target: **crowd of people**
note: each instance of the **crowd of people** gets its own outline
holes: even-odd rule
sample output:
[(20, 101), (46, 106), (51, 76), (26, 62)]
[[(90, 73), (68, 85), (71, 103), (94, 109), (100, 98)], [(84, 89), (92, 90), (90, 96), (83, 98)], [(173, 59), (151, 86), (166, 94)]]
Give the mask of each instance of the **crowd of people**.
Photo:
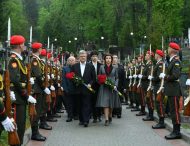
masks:
[[(144, 54), (140, 54), (131, 60), (122, 65), (119, 61), (117, 54), (104, 54), (103, 60), (99, 60), (97, 51), (92, 51), (90, 55), (91, 59), (87, 61), (87, 51), (81, 50), (77, 57), (73, 55), (68, 56), (66, 64), (62, 67), (59, 56), (56, 58), (52, 52), (47, 52), (41, 43), (36, 42), (31, 45), (32, 53), (28, 55), (27, 67), (22, 53), (24, 50), (25, 37), (18, 35), (14, 35), (10, 39), (11, 49), (10, 58), (8, 64), (10, 87), (3, 81), (5, 74), (1, 71), (0, 82), (0, 121), (5, 130), (9, 132), (17, 132), (19, 139), (19, 143), (9, 145), (22, 145), (26, 122), (26, 110), (28, 104), (32, 133), (31, 140), (45, 141), (47, 137), (40, 135), (39, 128), (52, 131), (52, 127), (46, 122), (56, 122), (61, 116), (57, 113), (63, 113), (63, 104), (67, 112), (67, 117), (66, 122), (72, 122), (72, 120), (79, 120), (79, 125), (88, 127), (92, 118), (93, 123), (101, 122), (104, 116), (104, 126), (109, 126), (112, 122), (113, 117), (122, 118), (122, 103), (129, 104), (128, 108), (132, 111), (140, 111), (135, 116), (144, 116), (143, 121), (154, 121), (154, 106), (155, 104), (159, 119), (158, 124), (152, 126), (153, 129), (165, 128), (164, 121), (165, 114), (163, 97), (167, 96), (173, 125), (173, 130), (169, 135), (164, 138), (169, 139), (176, 139), (181, 138), (180, 129), (179, 100), (181, 93), (179, 81), (181, 70), (181, 64), (178, 55), (180, 48), (178, 44), (171, 42), (168, 47), (168, 53), (169, 61), (164, 60), (166, 55), (162, 50), (156, 50), (156, 52), (149, 50)], [(4, 103), (10, 102), (9, 97), (11, 101), (12, 116), (7, 112), (8, 107), (4, 107)], [(148, 109), (148, 115), (145, 111), (146, 105)], [(32, 89), (30, 91), (28, 86), (31, 85)], [(189, 79), (186, 84), (190, 85)], [(17, 126), (17, 131), (15, 125), (14, 120)]]

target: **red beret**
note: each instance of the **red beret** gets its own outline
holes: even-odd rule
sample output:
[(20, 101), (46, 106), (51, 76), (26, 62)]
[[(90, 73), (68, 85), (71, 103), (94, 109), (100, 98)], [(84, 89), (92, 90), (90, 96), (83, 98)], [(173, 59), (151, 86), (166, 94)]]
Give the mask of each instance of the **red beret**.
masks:
[(25, 38), (23, 36), (19, 35), (13, 35), (12, 37), (11, 35), (10, 44), (13, 45), (20, 45), (24, 43), (25, 42)]
[(152, 55), (150, 56), (154, 57), (154, 53), (151, 51), (152, 52), (148, 51), (147, 50), (147, 54)]
[(169, 48), (170, 46), (171, 48), (176, 50), (180, 50), (180, 46), (176, 43), (172, 42), (169, 44)]
[(52, 57), (52, 54), (51, 53), (47, 53), (47, 57), (48, 59)]
[(162, 50), (158, 50), (157, 48), (156, 53), (156, 54), (160, 55), (162, 58), (164, 55), (164, 54)]
[(37, 42), (36, 42), (32, 44), (32, 48), (34, 49), (38, 49), (42, 48), (42, 44)]
[(46, 56), (47, 54), (45, 53), (47, 53), (46, 49), (42, 49), (41, 53), (39, 54), (42, 56)]

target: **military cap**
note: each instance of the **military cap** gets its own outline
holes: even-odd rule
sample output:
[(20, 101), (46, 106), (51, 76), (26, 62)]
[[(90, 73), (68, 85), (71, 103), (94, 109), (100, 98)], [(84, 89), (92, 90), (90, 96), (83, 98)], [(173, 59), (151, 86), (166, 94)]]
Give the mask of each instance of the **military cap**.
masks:
[(158, 50), (157, 48), (156, 53), (156, 54), (160, 55), (162, 58), (164, 55), (164, 54), (162, 50)]
[(32, 44), (32, 49), (38, 49), (42, 48), (42, 44), (40, 43), (36, 42)]
[(46, 49), (42, 49), (40, 55), (42, 56), (46, 56), (47, 54), (47, 53)]
[(175, 42), (171, 42), (169, 45), (170, 48), (174, 49), (179, 51), (180, 50), (180, 46), (176, 43)]
[(13, 35), (12, 37), (11, 35), (10, 44), (13, 45), (20, 45), (24, 43), (25, 42), (25, 38), (23, 36), (19, 35)]

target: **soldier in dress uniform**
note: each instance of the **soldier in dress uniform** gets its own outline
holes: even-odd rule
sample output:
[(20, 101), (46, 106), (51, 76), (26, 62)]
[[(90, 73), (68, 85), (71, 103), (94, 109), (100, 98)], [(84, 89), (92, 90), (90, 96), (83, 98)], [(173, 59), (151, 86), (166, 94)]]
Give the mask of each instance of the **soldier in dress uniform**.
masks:
[[(36, 42), (32, 44), (32, 50), (31, 67), (31, 76), (35, 79), (34, 90), (34, 95), (32, 95), (36, 98), (37, 102), (36, 107), (37, 115), (34, 119), (31, 124), (32, 134), (32, 135), (31, 139), (34, 140), (41, 141), (45, 141), (46, 139), (46, 137), (42, 136), (39, 132), (39, 124), (38, 124), (43, 111), (42, 109), (45, 98), (43, 96), (43, 92), (47, 93), (45, 94), (50, 94), (50, 90), (49, 89), (44, 87), (43, 84), (43, 83), (42, 64), (40, 59), (39, 56), (42, 48), (42, 44), (37, 42)], [(50, 130), (53, 128), (47, 125), (40, 125), (40, 127), (44, 129)]]
[(164, 78), (165, 80), (165, 89), (164, 91), (166, 96), (168, 96), (168, 100), (170, 108), (171, 118), (172, 118), (173, 130), (169, 135), (165, 136), (166, 139), (177, 139), (181, 138), (180, 127), (180, 123), (179, 104), (179, 99), (182, 94), (181, 91), (180, 87), (179, 78), (181, 74), (181, 63), (178, 56), (177, 55), (180, 49), (180, 46), (177, 44), (172, 42), (169, 44), (168, 51), (168, 55), (170, 56), (169, 63), (167, 68), (167, 72), (166, 74), (162, 73), (160, 74), (160, 78)]
[[(145, 98), (147, 94), (147, 90), (149, 85), (150, 80), (149, 82), (149, 77), (151, 70), (151, 66), (152, 68), (153, 62), (152, 63), (151, 59), (154, 55), (154, 53), (149, 51), (148, 50), (145, 57), (146, 63), (143, 71), (142, 78), (142, 87), (143, 87), (142, 91)], [(146, 101), (148, 108), (149, 113), (148, 114), (145, 119), (144, 117), (143, 120), (144, 121), (153, 121), (154, 119), (153, 114), (154, 106), (153, 108), (154, 103), (153, 102), (153, 98), (151, 97), (148, 98), (150, 99), (146, 99)]]
[(18, 130), (17, 129), (18, 134), (21, 144), (23, 143), (23, 139), (25, 130), (26, 122), (26, 108), (27, 102), (34, 104), (36, 103), (36, 99), (27, 93), (27, 69), (22, 56), (21, 55), (21, 54), (24, 50), (24, 45), (25, 39), (23, 36), (19, 35), (15, 35), (10, 38), (11, 49), (10, 60), (8, 65), (8, 69), (10, 73), (10, 82), (11, 90), (13, 90), (15, 94), (16, 98), (16, 100), (13, 104), (14, 110), (14, 119), (16, 122)]
[(157, 92), (159, 89), (161, 85), (161, 79), (159, 77), (160, 73), (162, 73), (163, 69), (163, 58), (164, 54), (162, 50), (156, 50), (155, 56), (155, 60), (157, 61), (155, 66), (154, 68), (152, 82), (153, 80), (154, 93), (155, 97), (156, 109), (158, 114), (159, 120), (158, 124), (152, 126), (153, 129), (160, 129), (165, 128), (164, 121), (164, 107), (163, 100), (164, 96), (162, 93), (160, 99), (157, 99)]
[(132, 81), (133, 69), (133, 65), (130, 61), (128, 64), (128, 71), (129, 69), (128, 73), (127, 77), (128, 76), (127, 80), (128, 78), (128, 94), (130, 102), (130, 103), (129, 107), (126, 108), (134, 108), (133, 102), (134, 104), (132, 93), (132, 89), (131, 91), (132, 85)]

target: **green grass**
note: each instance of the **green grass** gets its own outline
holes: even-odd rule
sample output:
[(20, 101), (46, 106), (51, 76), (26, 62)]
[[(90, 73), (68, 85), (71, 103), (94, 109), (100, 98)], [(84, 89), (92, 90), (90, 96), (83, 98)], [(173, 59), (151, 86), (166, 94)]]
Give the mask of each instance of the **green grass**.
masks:
[(184, 123), (186, 124), (182, 124), (182, 127), (185, 129), (190, 129), (190, 124)]

